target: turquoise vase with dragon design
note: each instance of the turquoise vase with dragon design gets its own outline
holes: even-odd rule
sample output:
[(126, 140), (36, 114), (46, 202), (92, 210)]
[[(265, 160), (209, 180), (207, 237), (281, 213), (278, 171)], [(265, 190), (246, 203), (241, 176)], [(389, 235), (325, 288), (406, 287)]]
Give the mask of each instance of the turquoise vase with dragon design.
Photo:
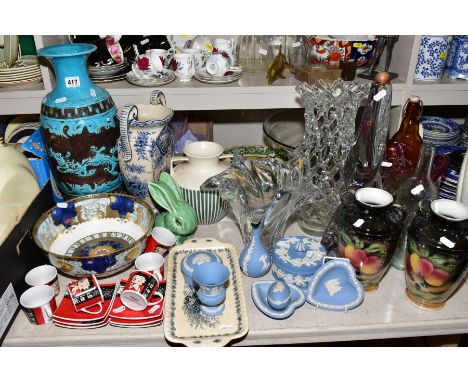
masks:
[(42, 100), (40, 121), (42, 134), (46, 148), (47, 157), (59, 189), (67, 197), (72, 197), (119, 190), (123, 181), (120, 171), (117, 154), (117, 141), (119, 134), (118, 120), (116, 116), (117, 110), (112, 99), (107, 91), (97, 86), (91, 81), (87, 72), (87, 59), (89, 54), (96, 50), (96, 46), (89, 44), (65, 44), (49, 46), (38, 50), (38, 55), (46, 57), (51, 60), (55, 71), (56, 79), (55, 88)]

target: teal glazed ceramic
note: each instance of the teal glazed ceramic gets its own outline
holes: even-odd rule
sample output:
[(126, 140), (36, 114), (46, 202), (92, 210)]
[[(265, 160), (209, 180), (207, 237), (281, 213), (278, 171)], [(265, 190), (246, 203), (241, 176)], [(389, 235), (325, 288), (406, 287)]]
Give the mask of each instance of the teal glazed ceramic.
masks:
[(90, 79), (87, 72), (87, 56), (97, 49), (93, 44), (65, 44), (45, 47), (38, 50), (38, 55), (49, 58), (53, 65), (56, 77), (56, 87), (42, 100), (40, 122), (48, 160), (59, 189), (66, 196), (71, 197), (118, 190), (122, 184), (122, 178), (119, 168), (117, 153), (117, 141), (119, 134), (118, 123), (116, 115), (117, 110), (112, 99), (107, 91), (96, 86)]
[(306, 301), (318, 308), (335, 311), (347, 311), (360, 305), (364, 298), (364, 289), (362, 285), (358, 280), (354, 269), (348, 260), (342, 259), (336, 259), (324, 264), (315, 274), (310, 283), (306, 296)]
[(262, 313), (273, 319), (285, 319), (291, 316), (295, 310), (303, 305), (305, 301), (304, 293), (301, 288), (291, 284), (286, 284), (290, 290), (290, 301), (284, 309), (278, 309), (272, 308), (268, 300), (269, 290), (273, 284), (277, 283), (277, 281), (268, 280), (266, 281), (259, 281), (252, 284), (251, 290), (253, 302)]
[(315, 238), (303, 236), (290, 236), (280, 240), (274, 245), (272, 257), (273, 257), (272, 274), (277, 280), (281, 280), (289, 284), (293, 284), (305, 290), (308, 286), (311, 278), (317, 269), (321, 266), (324, 256), (326, 256), (326, 251), (322, 244)]

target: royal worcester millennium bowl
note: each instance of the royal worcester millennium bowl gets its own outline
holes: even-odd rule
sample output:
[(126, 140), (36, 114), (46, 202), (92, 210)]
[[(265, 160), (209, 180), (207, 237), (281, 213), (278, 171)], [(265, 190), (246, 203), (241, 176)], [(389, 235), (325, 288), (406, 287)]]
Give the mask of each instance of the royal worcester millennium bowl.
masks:
[(34, 226), (33, 233), (34, 240), (39, 247), (48, 254), (50, 263), (67, 275), (74, 277), (80, 277), (90, 274), (94, 274), (98, 277), (108, 277), (130, 266), (134, 259), (144, 250), (145, 240), (150, 233), (154, 220), (152, 209), (140, 199), (127, 195), (111, 193), (98, 194), (75, 198), (63, 203), (59, 203), (41, 216)]

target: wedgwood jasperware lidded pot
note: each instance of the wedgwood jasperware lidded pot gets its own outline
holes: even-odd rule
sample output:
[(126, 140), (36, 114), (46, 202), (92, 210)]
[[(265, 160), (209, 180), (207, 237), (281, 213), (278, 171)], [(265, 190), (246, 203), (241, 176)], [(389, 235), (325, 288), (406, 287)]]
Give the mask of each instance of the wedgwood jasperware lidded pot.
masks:
[(183, 193), (184, 199), (196, 210), (198, 223), (204, 225), (213, 224), (219, 221), (226, 216), (229, 208), (228, 204), (221, 199), (217, 189), (205, 191), (200, 191), (200, 186), (208, 179), (221, 173), (231, 167), (229, 162), (221, 159), (233, 156), (229, 154), (222, 155), (224, 148), (217, 143), (206, 141), (188, 143), (184, 148), (184, 152), (185, 156), (180, 156), (172, 158), (172, 163), (183, 162), (171, 168), (171, 174), (176, 182), (181, 188)]
[(139, 104), (128, 104), (119, 109), (120, 135), (118, 144), (119, 150), (119, 163), (127, 189), (131, 194), (140, 198), (153, 205), (148, 189), (148, 182), (157, 181), (162, 170), (168, 172), (173, 151), (174, 135), (173, 131), (169, 124), (173, 116), (173, 109), (166, 107), (165, 94), (156, 90), (151, 93), (151, 105)]
[(95, 193), (117, 191), (122, 185), (122, 178), (119, 168), (117, 154), (118, 122), (116, 116), (117, 110), (112, 99), (107, 91), (97, 86), (90, 80), (87, 70), (87, 56), (96, 50), (96, 46), (89, 44), (64, 44), (45, 47), (38, 50), (38, 55), (49, 58), (53, 65), (56, 77), (55, 88), (42, 100), (40, 120), (48, 160), (59, 189), (64, 194), (69, 197), (87, 195)]
[(349, 259), (355, 270), (358, 279), (362, 284), (365, 290), (369, 291), (377, 289), (380, 281), (384, 275), (391, 260), (402, 228), (405, 215), (403, 208), (393, 203), (393, 197), (387, 191), (377, 188), (365, 187), (354, 192), (348, 192), (343, 195), (342, 202), (342, 207), (339, 225), (339, 237), (338, 248), (340, 257)]
[(432, 201), (424, 200), (419, 203), (419, 210), (408, 230), (408, 241), (406, 251), (406, 292), (411, 301), (428, 308), (441, 308), (444, 304), (454, 293), (464, 279), (468, 269), (468, 207), (458, 202), (447, 200), (438, 200)]

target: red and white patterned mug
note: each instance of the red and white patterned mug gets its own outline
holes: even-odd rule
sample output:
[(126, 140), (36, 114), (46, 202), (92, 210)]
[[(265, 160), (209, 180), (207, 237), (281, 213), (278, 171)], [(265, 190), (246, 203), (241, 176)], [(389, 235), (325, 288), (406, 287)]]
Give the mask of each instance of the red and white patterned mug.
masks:
[(34, 286), (26, 290), (20, 297), (20, 303), (28, 318), (31, 323), (37, 325), (41, 325), (46, 324), (52, 321), (52, 316), (57, 307), (54, 292), (54, 288), (48, 285), (42, 285), (38, 286)]
[[(161, 303), (163, 298), (162, 294), (157, 291), (159, 284), (157, 277), (150, 273), (142, 270), (136, 270), (129, 275), (128, 280), (120, 296), (122, 304), (131, 310), (140, 311), (144, 310), (149, 306), (155, 305)], [(154, 302), (150, 302), (155, 294), (161, 298)]]

